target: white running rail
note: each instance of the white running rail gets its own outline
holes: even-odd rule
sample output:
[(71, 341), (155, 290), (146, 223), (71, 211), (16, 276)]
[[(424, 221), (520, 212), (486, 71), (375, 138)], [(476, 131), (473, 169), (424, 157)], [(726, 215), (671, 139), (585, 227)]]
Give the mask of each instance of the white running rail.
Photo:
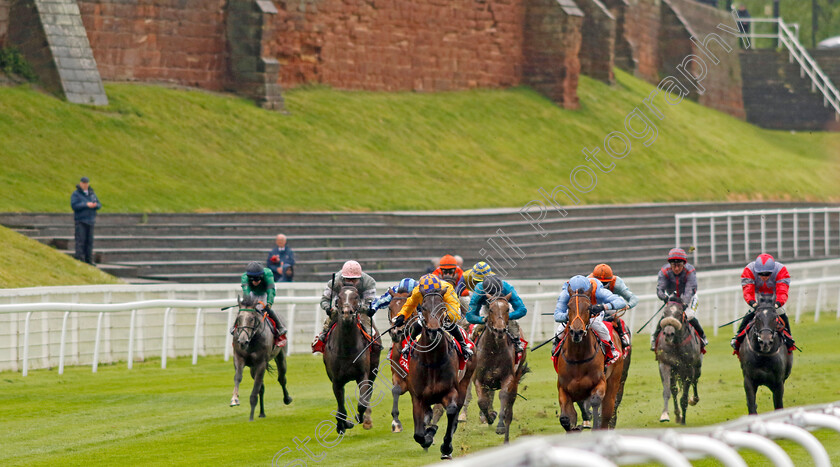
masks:
[(767, 458), (769, 465), (780, 467), (794, 467), (788, 453), (772, 440), (785, 439), (798, 444), (810, 457), (809, 465), (817, 467), (830, 467), (831, 463), (828, 452), (821, 442), (809, 432), (818, 429), (829, 429), (840, 433), (840, 402), (787, 409), (756, 415), (745, 416), (733, 421), (699, 428), (679, 429), (616, 430), (567, 435), (524, 437), (510, 445), (491, 449), (440, 465), (456, 467), (486, 467), (514, 465), (524, 467), (549, 466), (608, 466), (638, 464), (656, 462), (666, 466), (690, 466), (689, 460), (711, 458), (728, 467), (746, 467), (746, 463), (737, 450), (742, 449), (752, 450)]
[(811, 80), (811, 88), (813, 93), (818, 89), (823, 96), (823, 103), (825, 107), (831, 106), (835, 111), (835, 119), (840, 122), (840, 93), (830, 79), (824, 73), (816, 62), (798, 40), (799, 24), (787, 24), (780, 18), (743, 18), (738, 21), (746, 23), (769, 23), (778, 25), (774, 34), (760, 34), (752, 32), (746, 36), (752, 38), (772, 38), (777, 39), (779, 48), (783, 46), (789, 51), (789, 59), (792, 64), (795, 60), (800, 66), (800, 73), (803, 78), (807, 74)]

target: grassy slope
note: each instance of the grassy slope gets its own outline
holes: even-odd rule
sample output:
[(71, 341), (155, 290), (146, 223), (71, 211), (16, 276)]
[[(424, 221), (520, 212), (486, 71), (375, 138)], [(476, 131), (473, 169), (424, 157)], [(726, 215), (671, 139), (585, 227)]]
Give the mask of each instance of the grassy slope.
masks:
[[(308, 446), (315, 455), (324, 455), (322, 465), (422, 465), (438, 460), (438, 443), (425, 455), (411, 438), (410, 397), (401, 397), (401, 418), (408, 432), (390, 434), (390, 396), (374, 408), (374, 427), (370, 432), (354, 427), (334, 448), (324, 449), (315, 441), (315, 429), (322, 420), (329, 420), (335, 403), (320, 358), (296, 355), (290, 358), (289, 387), (294, 403), (283, 407), (279, 385), (272, 381), (266, 387), (266, 419), (247, 423), (247, 398), (251, 385), (249, 377), (243, 381), (243, 405), (234, 409), (227, 406), (232, 386), (232, 365), (216, 357), (201, 358), (197, 366), (189, 365), (189, 359), (170, 360), (166, 371), (160, 369), (159, 361), (151, 360), (127, 371), (124, 364), (102, 367), (93, 375), (88, 367), (68, 367), (64, 376), (57, 376), (54, 370), (37, 370), (24, 379), (17, 373), (0, 373), (0, 434), (4, 447), (0, 452), (0, 465), (158, 464), (177, 465), (270, 464), (273, 454), (287, 446), (296, 454), (294, 439), (312, 438)], [(795, 335), (806, 351), (795, 356), (795, 367), (787, 385), (786, 404), (792, 406), (840, 400), (840, 356), (836, 351), (840, 322), (830, 320), (822, 323), (795, 325)], [(728, 347), (728, 334), (713, 339), (700, 382), (700, 404), (689, 408), (688, 426), (706, 425), (740, 417), (746, 413), (740, 370)], [(557, 420), (556, 379), (544, 348), (529, 356), (534, 372), (527, 376), (522, 393), (529, 399), (516, 401), (512, 438), (527, 434), (553, 434), (562, 431)], [(621, 427), (660, 427), (661, 388), (655, 363), (646, 347), (647, 335), (634, 339), (637, 349), (619, 420)], [(477, 425), (474, 401), (468, 422), (460, 426), (455, 438), (456, 456), (501, 444), (491, 428)], [(835, 432), (819, 432), (835, 463), (840, 462), (840, 446)], [(809, 465), (807, 454), (801, 448), (784, 443), (798, 465)], [(772, 409), (769, 391), (760, 389), (759, 412)], [(748, 457), (749, 465), (761, 465), (763, 458), (755, 454)], [(279, 465), (291, 460), (292, 454), (283, 458)]]
[(0, 288), (30, 287), (35, 286), (64, 285), (105, 284), (120, 283), (118, 279), (102, 272), (96, 268), (77, 261), (66, 255), (50, 247), (0, 226), (0, 242), (3, 252), (0, 256)]
[[(430, 94), (345, 92), (322, 88), (299, 89), (286, 93), (290, 116), (263, 111), (241, 99), (141, 85), (107, 85), (111, 106), (102, 110), (69, 104), (24, 88), (0, 88), (1, 187), (0, 211), (67, 211), (69, 194), (80, 175), (89, 175), (108, 212), (308, 210), (367, 210), (520, 206), (537, 196), (537, 188), (568, 184), (570, 170), (584, 162), (581, 148), (601, 146), (606, 133), (623, 128), (623, 118), (649, 94), (651, 86), (619, 71), (617, 86), (610, 87), (582, 76), (579, 91), (582, 108), (577, 111), (562, 110), (528, 89)], [(840, 199), (840, 187), (835, 183), (840, 173), (840, 134), (795, 134), (762, 130), (686, 100), (676, 107), (659, 102), (665, 114), (657, 141), (647, 149), (635, 139), (632, 151), (611, 173), (599, 176), (599, 187), (580, 197), (584, 203), (651, 201), (751, 199)]]

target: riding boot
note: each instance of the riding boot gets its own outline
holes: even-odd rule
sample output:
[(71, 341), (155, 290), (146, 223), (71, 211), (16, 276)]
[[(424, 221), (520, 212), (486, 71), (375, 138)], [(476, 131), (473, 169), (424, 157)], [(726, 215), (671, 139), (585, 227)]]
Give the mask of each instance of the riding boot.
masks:
[(414, 322), (407, 330), (408, 331), (407, 342), (402, 348), (401, 352), (403, 356), (407, 357), (411, 349), (415, 344), (416, 339), (418, 335), (422, 332), (422, 328), (419, 323)]
[(784, 335), (785, 343), (790, 351), (795, 347), (795, 342), (792, 336), (789, 320), (785, 312), (779, 316), (783, 319), (785, 325), (785, 329), (790, 337)]
[(447, 330), (458, 343), (460, 345), (465, 360), (468, 360), (472, 357), (473, 353), (472, 349), (468, 346), (463, 334), (460, 332), (460, 328), (457, 325), (453, 324)]
[(732, 348), (737, 352), (738, 352), (740, 345), (743, 340), (742, 332), (744, 331), (746, 327), (753, 319), (755, 315), (755, 311), (751, 310), (744, 316), (734, 337), (732, 338), (731, 343)]
[(272, 308), (266, 306), (265, 310), (270, 318), (272, 319), (275, 324), (275, 328), (272, 329), (275, 339), (276, 339), (283, 335), (287, 333), (287, 331), (278, 317)]
[(701, 340), (701, 345), (704, 349), (707, 344), (708, 346), (708, 341), (705, 334), (703, 329), (696, 317), (695, 317), (688, 321), (699, 333)]
[(327, 336), (332, 324), (332, 320), (329, 315), (325, 320), (322, 331), (315, 339), (311, 345), (313, 353), (319, 352), (323, 352), (325, 347)]
[(661, 326), (658, 322), (656, 328), (654, 332), (651, 336), (650, 343), (650, 350), (655, 352), (656, 348), (656, 341), (661, 331)]

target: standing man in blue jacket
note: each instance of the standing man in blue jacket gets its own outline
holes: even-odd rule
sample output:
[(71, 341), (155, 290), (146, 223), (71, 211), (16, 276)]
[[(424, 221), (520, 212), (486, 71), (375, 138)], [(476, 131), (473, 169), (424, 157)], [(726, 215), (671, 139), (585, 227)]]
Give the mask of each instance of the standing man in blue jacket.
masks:
[(102, 206), (93, 189), (90, 185), (88, 177), (82, 177), (71, 197), (71, 206), (74, 212), (75, 230), (75, 258), (80, 261), (93, 265), (93, 235), (96, 213)]

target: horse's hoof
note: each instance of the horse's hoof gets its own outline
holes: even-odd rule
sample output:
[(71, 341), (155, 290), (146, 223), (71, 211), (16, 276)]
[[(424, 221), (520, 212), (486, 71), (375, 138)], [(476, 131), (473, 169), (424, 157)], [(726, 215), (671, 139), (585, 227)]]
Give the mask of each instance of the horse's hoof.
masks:
[(692, 397), (688, 400), (688, 404), (692, 406), (696, 405), (699, 401), (699, 397)]
[(370, 430), (372, 427), (372, 421), (370, 420), (365, 420), (363, 423), (363, 428), (366, 430)]
[(293, 400), (292, 397), (288, 396), (286, 397), (284, 397), (283, 401), (285, 405), (289, 405)]
[(459, 415), (458, 417), (458, 421), (461, 422), (466, 422), (467, 420), (467, 416), (466, 412), (462, 411)]
[(479, 415), (480, 424), (487, 424), (487, 419), (483, 412), (480, 412)]
[(670, 420), (669, 414), (667, 412), (663, 412), (660, 417), (659, 421), (662, 423), (667, 422), (671, 421)]
[(262, 412), (259, 416), (259, 418), (266, 418), (266, 415), (263, 413)]
[(441, 456), (441, 460), (452, 460), (452, 455), (450, 454), (442, 454)]
[(487, 423), (490, 424), (494, 423), (498, 414), (494, 411), (491, 411), (488, 416)]
[(240, 404), (240, 402), (238, 398), (232, 398), (230, 402), (230, 407), (239, 406)]
[(400, 423), (393, 421), (392, 422), (392, 432), (397, 433), (402, 432), (402, 426)]
[(566, 431), (570, 431), (571, 430), (570, 419), (569, 417), (564, 415), (560, 417), (560, 421), (561, 425)]
[(505, 426), (500, 426), (502, 425), (498, 426), (497, 426), (495, 431), (497, 435), (504, 435), (506, 432), (507, 431)]
[(591, 421), (587, 420), (586, 420), (582, 422), (581, 428), (584, 429), (590, 429), (592, 428), (592, 424)]

